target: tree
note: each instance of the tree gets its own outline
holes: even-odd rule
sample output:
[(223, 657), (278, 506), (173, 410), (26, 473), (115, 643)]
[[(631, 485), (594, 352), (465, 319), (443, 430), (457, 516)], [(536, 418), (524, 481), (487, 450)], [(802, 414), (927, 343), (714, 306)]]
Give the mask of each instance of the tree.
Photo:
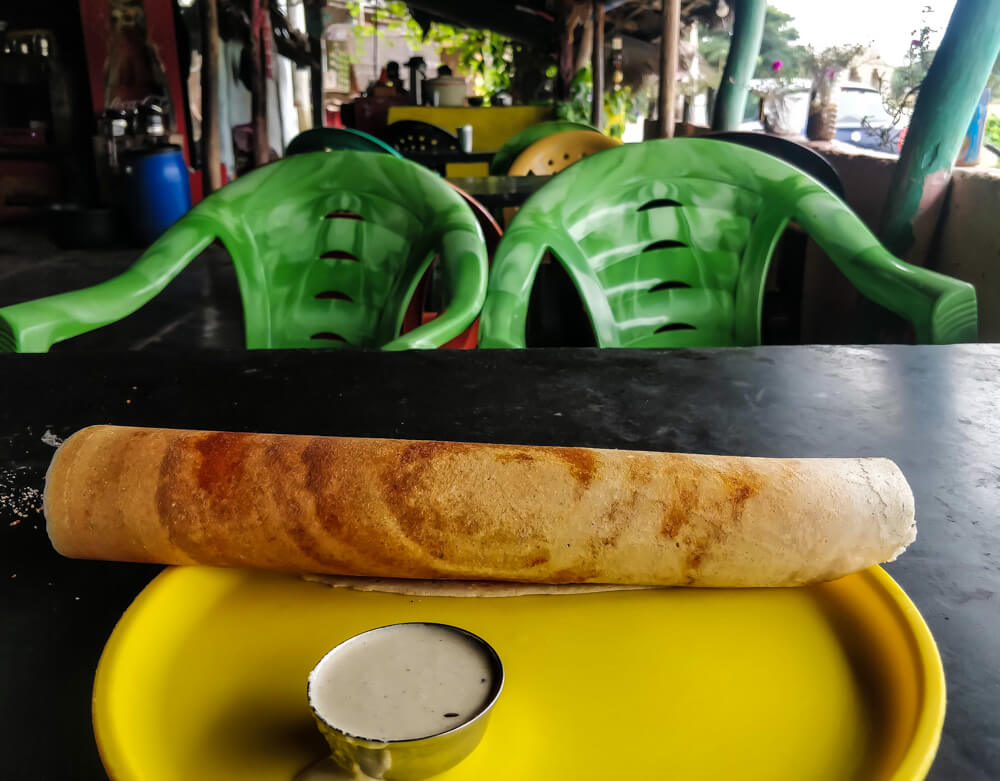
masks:
[(988, 81), (988, 86), (995, 97), (1000, 97), (1000, 55), (999, 53), (996, 61), (995, 61), (991, 75)]
[(795, 43), (799, 38), (799, 33), (792, 25), (794, 17), (771, 6), (767, 6), (760, 55), (754, 77), (765, 78), (772, 74), (772, 63), (782, 62), (782, 72), (788, 77), (803, 76), (808, 59), (808, 54), (806, 48)]
[[(921, 26), (911, 32), (913, 38), (902, 65), (893, 72), (888, 92), (888, 102), (902, 105), (908, 108), (915, 102), (915, 98), (936, 54), (936, 50), (930, 49), (929, 42), (931, 35), (938, 31), (928, 25), (927, 17), (933, 10), (931, 6), (923, 6)], [(1000, 92), (1000, 55), (998, 55), (986, 85), (995, 94)]]
[(726, 29), (706, 30), (700, 35), (698, 48), (699, 54), (706, 63), (721, 74), (729, 48), (731, 31)]
[[(461, 70), (472, 77), (474, 91), (487, 99), (496, 92), (510, 89), (514, 70), (513, 63), (515, 55), (521, 47), (505, 36), (486, 30), (463, 28), (441, 23), (433, 22), (425, 29), (415, 20), (402, 0), (391, 0), (375, 7), (374, 14), (379, 26), (378, 35), (383, 38), (386, 30), (402, 31), (407, 42), (414, 46), (430, 43), (436, 46), (439, 51), (457, 54)], [(367, 37), (375, 36), (375, 28), (363, 23), (355, 26), (354, 31), (360, 43)], [(348, 0), (347, 7), (353, 17), (363, 22), (362, 5), (358, 0)]]
[[(794, 17), (769, 5), (766, 10), (760, 55), (754, 76), (758, 78), (766, 78), (772, 76), (772, 63), (781, 61), (783, 77), (792, 78), (804, 74), (808, 57), (806, 48), (795, 43), (799, 38), (799, 32), (793, 27)], [(716, 30), (707, 30), (701, 35), (699, 43), (699, 53), (708, 64), (721, 73), (728, 54), (731, 30), (727, 28)]]
[(936, 50), (930, 50), (930, 37), (936, 30), (930, 26), (927, 20), (932, 10), (932, 6), (923, 6), (921, 26), (911, 31), (912, 39), (904, 60), (904, 64), (893, 72), (889, 91), (891, 102), (903, 106), (909, 106), (914, 100), (934, 58)]

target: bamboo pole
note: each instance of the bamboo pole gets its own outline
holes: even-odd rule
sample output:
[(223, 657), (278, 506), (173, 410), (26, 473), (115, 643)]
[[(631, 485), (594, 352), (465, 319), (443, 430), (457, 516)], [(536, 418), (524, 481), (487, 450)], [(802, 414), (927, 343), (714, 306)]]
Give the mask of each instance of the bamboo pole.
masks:
[(674, 136), (676, 93), (680, 24), (680, 0), (662, 0), (662, 18), (660, 60), (660, 74), (658, 116), (658, 134), (660, 138), (669, 138)]
[(996, 0), (958, 0), (943, 38), (922, 85), (899, 160), (894, 169), (880, 225), (880, 238), (887, 248), (899, 257), (905, 256), (915, 242), (913, 224), (919, 213), (943, 196), (954, 163), (978, 101), (984, 89), (1000, 49), (1000, 2)]
[(202, 189), (205, 196), (221, 188), (222, 184), (221, 167), (220, 115), (218, 69), (220, 42), (218, 28), (218, 11), (217, 0), (201, 0), (200, 6), (202, 35), (201, 104)]
[(253, 150), (254, 168), (265, 165), (270, 160), (270, 150), (267, 125), (267, 90), (266, 69), (264, 61), (265, 53), (262, 36), (270, 26), (263, 24), (262, 15), (269, 13), (268, 0), (252, 0), (251, 9), (251, 27), (250, 42), (252, 65), (252, 120), (254, 143)]
[(593, 81), (591, 123), (596, 128), (601, 129), (603, 125), (603, 101), (605, 77), (604, 35), (605, 9), (603, 0), (594, 0), (593, 5), (592, 66)]
[(712, 126), (716, 130), (737, 130), (744, 116), (750, 81), (757, 63), (760, 51), (767, 5), (766, 0), (736, 0), (733, 4), (735, 15), (734, 27), (728, 54), (716, 100)]

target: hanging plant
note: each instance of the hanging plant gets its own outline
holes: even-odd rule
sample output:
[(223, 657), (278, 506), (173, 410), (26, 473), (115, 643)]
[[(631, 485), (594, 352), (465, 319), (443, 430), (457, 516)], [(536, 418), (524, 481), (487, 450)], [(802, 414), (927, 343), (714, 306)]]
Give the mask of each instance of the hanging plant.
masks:
[[(556, 115), (561, 119), (588, 124), (591, 120), (593, 82), (591, 69), (589, 65), (579, 69), (569, 84), (569, 99), (556, 103)], [(603, 132), (614, 138), (619, 138), (623, 135), (628, 118), (637, 114), (638, 101), (631, 88), (625, 86), (606, 90), (604, 94), (603, 105), (604, 125)]]
[[(509, 38), (487, 30), (455, 27), (444, 23), (432, 22), (427, 29), (422, 29), (410, 13), (405, 3), (398, 0), (392, 0), (375, 6), (373, 13), (378, 24), (377, 35), (383, 39), (387, 31), (401, 34), (411, 47), (416, 48), (428, 44), (434, 45), (440, 53), (449, 53), (457, 55), (462, 72), (470, 77), (474, 93), (485, 98), (485, 105), (489, 105), (489, 98), (498, 92), (510, 90), (514, 69), (514, 55), (520, 47)], [(364, 23), (363, 6), (359, 0), (348, 0), (346, 8), (359, 23), (352, 28), (359, 45), (367, 38), (373, 38), (376, 34), (375, 26)]]

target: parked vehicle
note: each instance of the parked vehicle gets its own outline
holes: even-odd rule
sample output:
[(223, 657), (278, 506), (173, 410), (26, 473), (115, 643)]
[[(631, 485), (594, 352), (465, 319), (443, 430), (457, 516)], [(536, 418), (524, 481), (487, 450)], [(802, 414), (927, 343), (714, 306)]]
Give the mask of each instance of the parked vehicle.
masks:
[[(838, 108), (835, 139), (845, 143), (869, 149), (898, 154), (905, 132), (905, 122), (894, 127), (878, 90), (861, 84), (848, 83), (842, 85), (837, 104)], [(806, 87), (800, 87), (787, 92), (784, 98), (794, 127), (800, 128), (799, 132), (804, 136), (808, 112), (810, 90)], [(746, 131), (764, 131), (763, 121), (764, 99), (757, 93), (748, 102), (746, 113), (739, 129)], [(762, 91), (766, 89), (766, 84), (754, 82), (751, 89)]]
[(882, 97), (878, 90), (862, 85), (846, 84), (842, 86), (837, 104), (838, 108), (835, 136), (836, 140), (869, 149), (892, 153), (898, 153), (901, 141), (901, 132), (906, 125), (894, 127), (892, 119), (884, 105)]

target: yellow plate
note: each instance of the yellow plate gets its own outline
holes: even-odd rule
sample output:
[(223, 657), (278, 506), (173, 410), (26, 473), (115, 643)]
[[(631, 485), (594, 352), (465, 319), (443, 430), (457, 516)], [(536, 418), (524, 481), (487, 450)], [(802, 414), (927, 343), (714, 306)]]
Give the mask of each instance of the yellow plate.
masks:
[(440, 779), (598, 780), (653, 779), (894, 779), (923, 779), (936, 751), (946, 707), (943, 672), (935, 644), (918, 611), (891, 578), (878, 567), (827, 584), (801, 589), (696, 590), (686, 589), (487, 599), (421, 598), (333, 589), (290, 576), (195, 567), (167, 569), (142, 592), (118, 623), (103, 653), (95, 681), (93, 716), (98, 745), (108, 774), (117, 781), (289, 779), (325, 751), (306, 704), (306, 674), (327, 649), (365, 629), (401, 621), (438, 621), (466, 628), (494, 644), (506, 667), (506, 685), (482, 744), (468, 759)]

